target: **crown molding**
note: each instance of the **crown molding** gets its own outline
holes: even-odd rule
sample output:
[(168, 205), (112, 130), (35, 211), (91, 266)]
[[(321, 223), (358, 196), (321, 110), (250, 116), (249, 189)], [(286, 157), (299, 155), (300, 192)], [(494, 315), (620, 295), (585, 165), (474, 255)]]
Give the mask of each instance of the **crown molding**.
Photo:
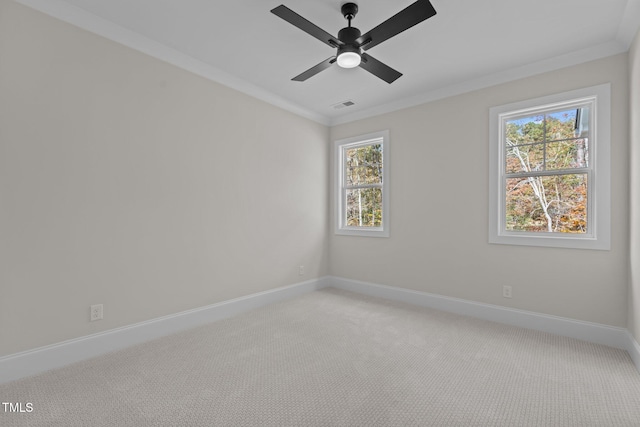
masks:
[(335, 126), (392, 112), (422, 104), (555, 70), (626, 52), (640, 27), (640, 0), (627, 0), (624, 14), (617, 35), (616, 40), (559, 56), (476, 78), (461, 83), (439, 88), (413, 96), (338, 117), (331, 118), (322, 114), (307, 109), (192, 57), (81, 9), (62, 0), (12, 0), (65, 22), (161, 60), (295, 114), (327, 126)]
[(295, 114), (325, 125), (329, 125), (329, 119), (325, 116), (304, 108), (281, 97), (238, 78), (206, 63), (114, 23), (61, 0), (12, 0), (18, 3), (80, 28), (188, 71), (200, 76), (248, 95)]
[(330, 122), (330, 126), (334, 126), (368, 118), (375, 116), (392, 112), (438, 100), (489, 87), (556, 70), (615, 55), (627, 51), (629, 47), (618, 41), (613, 41), (555, 57), (472, 79), (456, 84), (421, 93), (417, 95), (339, 117), (335, 118)]

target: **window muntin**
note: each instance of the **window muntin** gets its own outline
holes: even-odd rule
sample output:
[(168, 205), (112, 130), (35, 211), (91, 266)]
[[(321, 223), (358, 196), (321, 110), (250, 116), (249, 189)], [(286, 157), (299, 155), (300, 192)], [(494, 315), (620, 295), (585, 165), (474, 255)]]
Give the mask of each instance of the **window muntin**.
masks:
[(505, 207), (504, 212), (505, 230), (510, 232), (557, 233), (588, 233), (590, 214), (588, 178), (592, 171), (589, 165), (589, 150), (590, 130), (588, 126), (593, 100), (586, 102), (564, 105), (560, 108), (543, 110), (533, 115), (503, 115), (502, 120), (505, 157)]
[(609, 250), (610, 244), (610, 84), (597, 86), (491, 108), (490, 113), (490, 132), (489, 243)]
[(337, 171), (337, 198), (336, 233), (340, 234), (385, 237), (388, 235), (388, 131), (336, 141)]

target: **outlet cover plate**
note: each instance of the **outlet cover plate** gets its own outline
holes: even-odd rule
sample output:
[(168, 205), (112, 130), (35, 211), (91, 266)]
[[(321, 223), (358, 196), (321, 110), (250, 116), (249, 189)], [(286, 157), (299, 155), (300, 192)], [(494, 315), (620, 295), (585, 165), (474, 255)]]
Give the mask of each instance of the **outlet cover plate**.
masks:
[(94, 305), (91, 305), (90, 310), (90, 320), (93, 321), (99, 320), (103, 319), (103, 304), (98, 304)]

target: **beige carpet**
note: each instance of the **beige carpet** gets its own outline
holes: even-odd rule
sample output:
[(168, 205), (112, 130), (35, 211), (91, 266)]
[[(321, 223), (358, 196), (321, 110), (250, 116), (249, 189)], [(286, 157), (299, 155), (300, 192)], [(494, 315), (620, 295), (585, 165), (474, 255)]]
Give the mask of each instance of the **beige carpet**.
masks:
[(423, 426), (640, 426), (640, 376), (625, 351), (590, 343), (330, 289), (325, 289), (219, 322), (40, 375), (0, 386), (0, 401), (33, 403), (32, 413), (5, 413), (0, 406), (0, 426)]

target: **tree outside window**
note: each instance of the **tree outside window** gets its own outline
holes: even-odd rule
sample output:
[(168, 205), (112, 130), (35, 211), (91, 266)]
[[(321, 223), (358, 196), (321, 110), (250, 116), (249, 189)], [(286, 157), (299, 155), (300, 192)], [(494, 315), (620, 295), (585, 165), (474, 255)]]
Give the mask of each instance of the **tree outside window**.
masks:
[(489, 183), (489, 243), (605, 250), (610, 249), (611, 203), (610, 176), (611, 94), (610, 83), (490, 108)]
[(376, 133), (335, 141), (336, 189), (336, 234), (381, 237), (389, 237), (388, 180), (389, 161), (388, 157), (389, 149), (388, 130)]
[(346, 220), (348, 226), (369, 227), (380, 227), (382, 223), (382, 213), (383, 153), (381, 144), (371, 144), (352, 148), (345, 147), (344, 157), (345, 161), (346, 191)]
[(505, 122), (506, 180), (506, 229), (512, 231), (546, 232), (553, 233), (587, 233), (588, 223), (589, 125), (590, 106), (586, 105), (563, 110), (519, 118), (510, 119)]

